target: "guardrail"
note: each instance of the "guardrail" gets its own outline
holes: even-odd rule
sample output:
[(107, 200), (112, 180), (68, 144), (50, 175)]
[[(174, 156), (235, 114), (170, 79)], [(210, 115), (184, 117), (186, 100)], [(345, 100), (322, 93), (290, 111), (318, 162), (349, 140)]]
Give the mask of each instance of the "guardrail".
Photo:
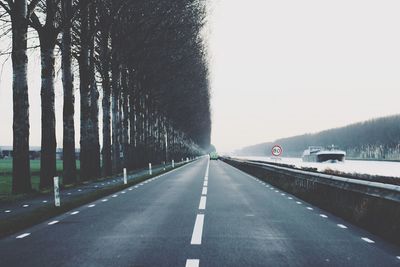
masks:
[(313, 172), (265, 163), (229, 158), (220, 158), (225, 162), (243, 171), (253, 175), (283, 190), (291, 193), (309, 202), (372, 232), (384, 238), (400, 245), (400, 186), (395, 185), (348, 178), (339, 176)]

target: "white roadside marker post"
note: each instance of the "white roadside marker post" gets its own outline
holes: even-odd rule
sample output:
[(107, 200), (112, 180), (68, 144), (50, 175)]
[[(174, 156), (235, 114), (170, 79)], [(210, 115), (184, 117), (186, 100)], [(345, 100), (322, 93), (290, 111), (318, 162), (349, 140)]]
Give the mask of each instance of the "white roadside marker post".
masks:
[(59, 184), (59, 177), (54, 177), (54, 189), (55, 205), (56, 207), (60, 207), (60, 201)]
[(149, 175), (152, 175), (152, 165), (153, 164), (149, 163)]
[(189, 158), (187, 156), (186, 161), (187, 164), (189, 162)]
[(174, 164), (175, 166), (174, 161), (174, 160), (172, 160), (172, 168), (174, 168)]
[(127, 171), (125, 167), (123, 170), (123, 174), (124, 184), (127, 184)]

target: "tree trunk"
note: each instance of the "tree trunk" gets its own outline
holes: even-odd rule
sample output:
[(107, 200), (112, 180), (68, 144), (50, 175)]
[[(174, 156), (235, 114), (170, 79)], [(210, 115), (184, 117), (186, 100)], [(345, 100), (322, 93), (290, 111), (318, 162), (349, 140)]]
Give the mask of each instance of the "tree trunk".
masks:
[(27, 67), (28, 62), (27, 53), (27, 24), (26, 20), (27, 14), (27, 0), (18, 0), (13, 5), (11, 18), (12, 22), (12, 55), (13, 77), (13, 163), (12, 193), (26, 193), (31, 191), (30, 169), (29, 152), (29, 103), (28, 98)]
[(81, 11), (81, 33), (80, 37), (81, 45), (81, 49), (79, 59), (80, 90), (81, 115), (80, 128), (80, 176), (81, 180), (88, 180), (90, 177), (90, 132), (89, 126), (90, 122), (90, 102), (89, 93), (90, 89), (89, 68), (89, 55), (88, 24), (88, 7), (83, 7)]
[(114, 174), (119, 172), (120, 168), (120, 146), (118, 133), (119, 121), (119, 96), (120, 72), (119, 65), (117, 61), (117, 56), (115, 51), (113, 51), (112, 56), (112, 114), (112, 171)]
[(111, 113), (110, 107), (111, 103), (110, 100), (111, 94), (109, 69), (110, 65), (110, 57), (108, 41), (109, 41), (109, 34), (108, 30), (104, 30), (101, 34), (100, 48), (101, 50), (100, 54), (102, 63), (102, 77), (103, 97), (102, 101), (103, 121), (103, 137), (102, 160), (102, 170), (104, 176), (110, 176), (112, 173), (112, 168), (111, 145)]
[(98, 112), (99, 110), (98, 104), (99, 94), (96, 82), (95, 73), (95, 41), (92, 33), (96, 32), (95, 25), (96, 7), (94, 1), (93, 4), (89, 6), (90, 10), (89, 21), (89, 35), (92, 36), (89, 40), (89, 60), (90, 94), (90, 126), (89, 130), (90, 138), (90, 174), (89, 178), (92, 179), (99, 178), (101, 174), (99, 134)]
[(74, 110), (74, 101), (75, 103), (73, 88), (72, 54), (71, 51), (71, 22), (70, 22), (72, 15), (72, 2), (68, 0), (63, 0), (62, 4), (65, 27), (63, 30), (62, 43), (62, 76), (64, 96), (63, 117), (63, 184), (69, 184), (77, 182), (76, 171), (75, 141)]
[(51, 187), (53, 178), (56, 174), (56, 145), (55, 122), (54, 86), (55, 72), (54, 64), (55, 64), (54, 50), (55, 42), (55, 37), (44, 33), (39, 33), (39, 37), (41, 46), (41, 73), (42, 83), (41, 88), (42, 112), (41, 123), (42, 135), (41, 140), (40, 183), (40, 189)]

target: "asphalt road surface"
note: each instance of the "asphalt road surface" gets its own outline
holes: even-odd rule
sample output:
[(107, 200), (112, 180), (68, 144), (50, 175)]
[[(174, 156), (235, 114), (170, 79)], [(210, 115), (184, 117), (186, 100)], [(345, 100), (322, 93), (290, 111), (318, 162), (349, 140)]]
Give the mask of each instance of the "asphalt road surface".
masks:
[(171, 172), (94, 202), (13, 235), (0, 240), (0, 266), (174, 266), (318, 266), (400, 266), (400, 248), (392, 245), (365, 231), (358, 228), (291, 195), (274, 188), (220, 161), (210, 161), (206, 157)]

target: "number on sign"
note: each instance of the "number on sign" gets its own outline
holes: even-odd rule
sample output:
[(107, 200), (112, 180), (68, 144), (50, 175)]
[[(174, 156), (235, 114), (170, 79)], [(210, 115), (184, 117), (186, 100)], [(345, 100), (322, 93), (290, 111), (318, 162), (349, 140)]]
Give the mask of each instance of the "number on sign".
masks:
[(271, 150), (273, 156), (280, 156), (282, 153), (282, 147), (278, 145), (276, 145), (272, 148), (272, 152)]

